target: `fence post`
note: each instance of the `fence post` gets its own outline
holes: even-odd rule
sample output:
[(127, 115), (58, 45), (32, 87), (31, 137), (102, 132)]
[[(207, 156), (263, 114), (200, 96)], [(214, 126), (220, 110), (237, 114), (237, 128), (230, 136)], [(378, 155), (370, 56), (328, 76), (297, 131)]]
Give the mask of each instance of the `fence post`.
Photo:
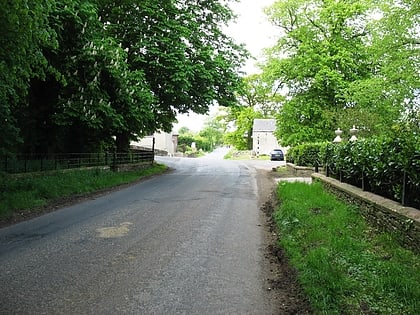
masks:
[(364, 191), (366, 190), (365, 181), (365, 177), (364, 166), (362, 169), (362, 190)]
[(152, 146), (152, 158), (151, 165), (155, 164), (154, 163), (155, 151), (155, 137), (153, 137)]
[(407, 194), (408, 196), (407, 189), (408, 189), (407, 184), (407, 179), (406, 172), (404, 169), (403, 176), (402, 194), (402, 196), (401, 200), (402, 206), (406, 206), (407, 204)]
[(116, 151), (114, 151), (113, 154), (112, 167), (110, 168), (114, 171), (118, 170), (117, 169), (117, 160)]

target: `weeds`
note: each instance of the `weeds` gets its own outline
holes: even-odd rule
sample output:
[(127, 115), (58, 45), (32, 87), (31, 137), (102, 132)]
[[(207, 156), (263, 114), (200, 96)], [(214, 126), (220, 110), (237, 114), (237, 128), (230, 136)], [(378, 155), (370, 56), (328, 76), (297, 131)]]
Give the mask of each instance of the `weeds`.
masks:
[(313, 306), (318, 314), (416, 314), (420, 308), (420, 260), (418, 255), (399, 246), (394, 236), (376, 231), (367, 224), (356, 207), (347, 205), (323, 190), (321, 184), (281, 183), (278, 189), (278, 194), (281, 201), (280, 208), (274, 215), (281, 235), (280, 243), (285, 249), (291, 262), (298, 271), (299, 279)]
[(88, 170), (56, 171), (58, 172), (36, 174), (32, 175), (14, 176), (2, 174), (0, 178), (0, 218), (6, 219), (12, 216), (14, 212), (30, 211), (34, 209), (45, 205), (59, 198), (88, 193), (134, 181), (142, 177), (163, 172), (167, 167), (159, 164), (154, 164), (152, 167), (135, 171), (125, 172), (114, 172), (107, 170), (94, 169)]

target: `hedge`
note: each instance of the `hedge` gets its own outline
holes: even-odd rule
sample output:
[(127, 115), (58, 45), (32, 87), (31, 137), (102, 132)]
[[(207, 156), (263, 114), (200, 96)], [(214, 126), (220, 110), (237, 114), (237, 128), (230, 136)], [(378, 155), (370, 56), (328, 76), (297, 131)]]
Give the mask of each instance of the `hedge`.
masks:
[(377, 194), (400, 202), (404, 205), (420, 208), (420, 135), (417, 131), (397, 130), (390, 135), (378, 136), (365, 139), (360, 139), (354, 142), (334, 143), (323, 143), (305, 144), (293, 147), (288, 152), (287, 160), (299, 166), (308, 166), (323, 165), (328, 171), (328, 175)]

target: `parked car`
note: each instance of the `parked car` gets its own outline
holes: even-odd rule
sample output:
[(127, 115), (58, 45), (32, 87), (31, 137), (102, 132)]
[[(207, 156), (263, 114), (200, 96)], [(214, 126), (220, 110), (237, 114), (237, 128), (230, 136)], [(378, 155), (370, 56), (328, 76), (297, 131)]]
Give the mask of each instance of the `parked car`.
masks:
[(284, 161), (284, 155), (282, 150), (280, 149), (273, 149), (275, 150), (271, 151), (270, 156), (270, 160), (273, 161), (275, 160), (280, 161)]

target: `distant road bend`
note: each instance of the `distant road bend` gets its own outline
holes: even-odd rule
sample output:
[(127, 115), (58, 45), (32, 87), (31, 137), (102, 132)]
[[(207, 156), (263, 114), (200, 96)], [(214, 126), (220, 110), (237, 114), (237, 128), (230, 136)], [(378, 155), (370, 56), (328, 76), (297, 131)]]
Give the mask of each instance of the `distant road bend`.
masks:
[[(225, 151), (221, 149), (211, 155), (198, 159), (176, 158), (159, 158), (175, 170), (128, 187), (0, 230), (0, 313), (9, 314), (277, 314), (279, 301), (271, 297), (266, 282), (267, 264), (264, 257), (264, 243), (255, 167), (249, 163), (221, 160)], [(271, 161), (261, 161), (267, 169), (271, 169)]]

